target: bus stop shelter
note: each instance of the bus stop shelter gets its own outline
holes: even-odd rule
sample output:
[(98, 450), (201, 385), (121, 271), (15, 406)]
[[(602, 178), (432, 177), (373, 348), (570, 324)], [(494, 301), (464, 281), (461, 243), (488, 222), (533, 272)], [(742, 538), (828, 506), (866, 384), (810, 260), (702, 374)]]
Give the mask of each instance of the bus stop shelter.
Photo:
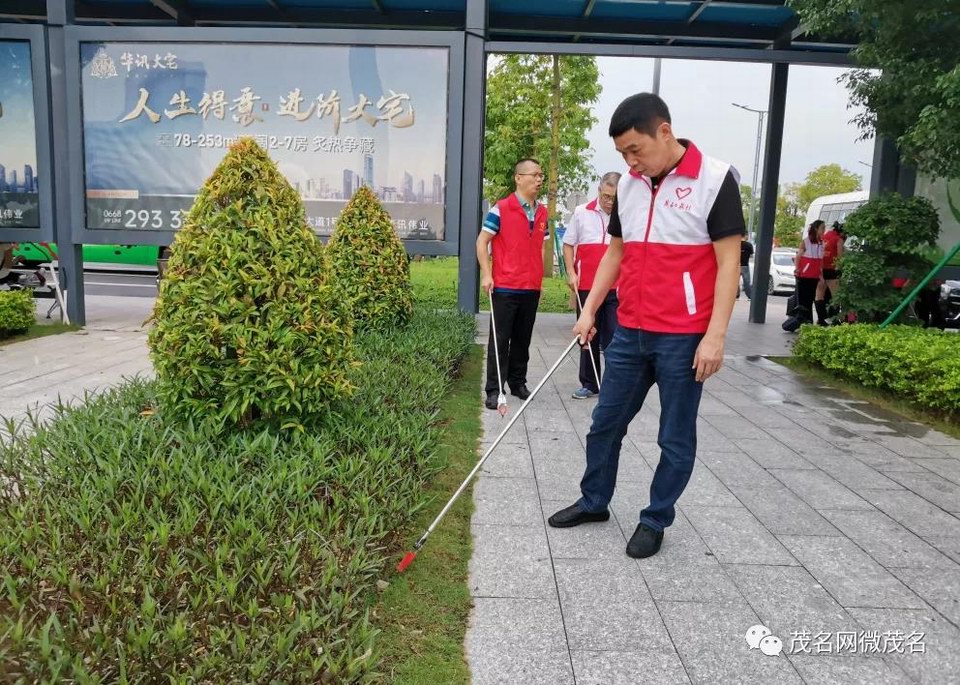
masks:
[[(85, 90), (119, 73), (130, 78), (141, 68), (140, 97), (161, 69), (175, 68), (174, 46), (244, 46), (261, 51), (266, 63), (282, 57), (279, 51), (325, 47), (418, 48), (435, 51), (445, 62), (445, 153), (431, 183), (405, 173), (399, 187), (380, 188), (387, 200), (432, 204), (433, 220), (411, 218), (402, 235), (410, 253), (459, 256), (458, 305), (466, 311), (477, 310), (478, 276), (474, 245), (481, 221), (486, 64), (490, 54), (518, 53), (565, 54), (751, 62), (770, 64), (769, 117), (763, 146), (759, 221), (756, 230), (755, 282), (763, 282), (770, 269), (789, 65), (850, 66), (851, 42), (825, 40), (810, 34), (784, 0), (485, 0), (5, 0), (0, 7), (0, 44), (28, 45), (37, 141), (34, 189), (39, 206), (29, 227), (0, 223), (0, 240), (57, 241), (72, 322), (84, 323), (82, 244), (171, 244), (177, 226), (178, 204), (192, 199), (163, 199), (171, 209), (122, 209), (134, 199), (92, 186), (91, 178), (109, 164), (96, 146), (105, 137), (123, 145), (118, 135), (86, 124), (85, 119), (98, 103), (92, 96), (84, 99)], [(198, 105), (182, 91), (147, 108), (145, 97), (123, 119), (193, 113)], [(374, 138), (360, 171), (343, 170), (343, 192), (319, 189), (307, 179), (304, 197), (345, 197), (357, 183), (374, 178)], [(877, 144), (873, 190), (896, 187), (898, 168), (891, 144)], [(767, 291), (759, 287), (751, 304), (751, 321), (764, 323)], [(157, 145), (196, 144), (196, 139), (182, 133), (157, 135)], [(324, 78), (323, 66), (306, 68), (299, 82), (305, 87)], [(404, 119), (402, 104), (383, 117), (380, 132)], [(293, 114), (290, 97), (279, 101), (281, 114)], [(363, 139), (339, 138), (335, 144), (364, 145)], [(319, 235), (329, 227), (327, 219), (315, 219)], [(382, 110), (400, 93), (381, 96)], [(143, 49), (140, 56), (134, 48), (161, 44), (164, 50)], [(113, 213), (117, 213), (116, 225), (106, 225)], [(403, 124), (413, 124), (412, 109)], [(331, 143), (323, 137), (316, 150)], [(442, 235), (431, 230), (442, 224)]]

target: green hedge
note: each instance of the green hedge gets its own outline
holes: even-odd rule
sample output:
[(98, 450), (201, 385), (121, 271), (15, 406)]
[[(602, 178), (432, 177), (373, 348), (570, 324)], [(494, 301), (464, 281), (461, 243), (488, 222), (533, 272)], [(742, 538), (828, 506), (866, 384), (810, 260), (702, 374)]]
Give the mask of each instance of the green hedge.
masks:
[(357, 392), (303, 432), (267, 428), (227, 433), (175, 423), (156, 408), (156, 384), (137, 380), (75, 408), (59, 410), (51, 424), (0, 436), (0, 668), (4, 682), (243, 683), (321, 683), (366, 682), (376, 677), (377, 630), (369, 615), (375, 584), (404, 542), (395, 537), (424, 503), (423, 485), (437, 467), (438, 408), (474, 337), (473, 318), (456, 314), (417, 313), (405, 329), (363, 337), (356, 350), (363, 364), (353, 372)]
[(905, 326), (893, 326), (880, 330), (877, 326), (860, 324), (834, 327), (803, 326), (794, 348), (795, 355), (844, 377), (874, 388), (883, 389), (923, 407), (948, 414), (960, 416), (960, 336), (933, 329)]
[(21, 291), (0, 291), (0, 339), (26, 330), (35, 323), (35, 307), (32, 294), (28, 289)]

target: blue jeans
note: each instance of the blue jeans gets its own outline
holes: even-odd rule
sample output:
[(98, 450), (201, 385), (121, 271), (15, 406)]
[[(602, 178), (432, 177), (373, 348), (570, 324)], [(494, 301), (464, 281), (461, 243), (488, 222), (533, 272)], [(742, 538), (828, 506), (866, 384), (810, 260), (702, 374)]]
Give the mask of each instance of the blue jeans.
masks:
[(587, 464), (581, 483), (582, 498), (577, 503), (583, 511), (598, 512), (606, 510), (614, 492), (622, 441), (633, 418), (640, 410), (651, 386), (656, 383), (659, 390), (661, 409), (658, 443), (661, 449), (661, 456), (650, 490), (650, 503), (640, 514), (640, 521), (658, 532), (671, 525), (675, 517), (675, 504), (689, 481), (695, 462), (697, 416), (703, 385), (696, 381), (693, 360), (702, 335), (653, 333), (618, 326), (611, 343), (605, 351), (606, 366), (598, 402), (593, 412), (586, 450)]

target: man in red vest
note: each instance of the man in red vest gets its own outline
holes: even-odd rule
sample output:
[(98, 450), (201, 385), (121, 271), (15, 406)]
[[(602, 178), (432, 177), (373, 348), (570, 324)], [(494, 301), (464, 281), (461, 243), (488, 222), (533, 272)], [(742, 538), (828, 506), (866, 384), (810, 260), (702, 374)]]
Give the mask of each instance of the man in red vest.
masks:
[(495, 204), (488, 213), (476, 243), (477, 257), (481, 272), (481, 289), (492, 294), (496, 331), (491, 327), (488, 346), (486, 393), (485, 407), (496, 410), (498, 403), (499, 387), (494, 340), (495, 334), (500, 358), (500, 375), (508, 384), (513, 395), (525, 400), (531, 395), (527, 385), (529, 350), (543, 279), (543, 248), (547, 227), (547, 209), (537, 201), (545, 178), (538, 161), (524, 158), (516, 163), (514, 169), (515, 192)]
[[(600, 262), (608, 247), (610, 240), (607, 230), (618, 184), (621, 174), (616, 172), (609, 172), (602, 177), (597, 197), (588, 203), (576, 207), (563, 237), (563, 254), (567, 272), (568, 286), (578, 294), (577, 315), (581, 314), (579, 303), (586, 299), (592, 286)], [(615, 283), (597, 310), (595, 325), (598, 331), (598, 339), (589, 349), (585, 347), (581, 350), (579, 373), (580, 388), (571, 395), (575, 399), (588, 399), (596, 396), (599, 392), (597, 376), (601, 371), (600, 352), (608, 346), (616, 328), (617, 295)]]
[(638, 524), (626, 548), (627, 555), (639, 559), (658, 553), (665, 529), (674, 522), (676, 502), (687, 485), (695, 464), (697, 416), (704, 381), (722, 367), (725, 337), (738, 286), (741, 236), (745, 230), (739, 187), (730, 165), (702, 154), (692, 142), (675, 138), (668, 108), (660, 97), (645, 92), (623, 100), (613, 115), (608, 132), (631, 171), (620, 180), (608, 230), (611, 240), (573, 333), (591, 338), (596, 334), (595, 315), (611, 286), (618, 280), (618, 327), (605, 353), (606, 371), (586, 442), (586, 469), (580, 484), (582, 497), (573, 505), (555, 513), (547, 523), (560, 529), (609, 518), (608, 506), (614, 491), (622, 440), (654, 383), (659, 388), (660, 412), (658, 442), (662, 453), (651, 484), (649, 504), (640, 512)]

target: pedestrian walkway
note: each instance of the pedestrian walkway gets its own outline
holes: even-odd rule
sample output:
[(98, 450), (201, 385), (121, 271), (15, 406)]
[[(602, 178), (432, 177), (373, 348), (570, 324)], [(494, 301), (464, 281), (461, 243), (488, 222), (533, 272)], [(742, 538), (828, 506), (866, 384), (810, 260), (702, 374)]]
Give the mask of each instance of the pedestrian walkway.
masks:
[[(493, 683), (595, 684), (678, 683), (958, 683), (960, 654), (960, 442), (823, 386), (812, 384), (761, 355), (784, 355), (792, 338), (779, 329), (782, 299), (776, 299), (765, 327), (746, 323), (746, 302), (738, 303), (727, 345), (725, 367), (706, 383), (698, 430), (699, 460), (659, 554), (647, 560), (628, 559), (623, 550), (638, 521), (659, 456), (657, 444), (658, 406), (655, 390), (631, 427), (623, 446), (619, 482), (609, 522), (559, 530), (546, 526), (548, 516), (578, 499), (592, 402), (569, 398), (578, 385), (576, 352), (572, 353), (487, 463), (475, 485), (474, 550), (468, 579), (474, 602), (465, 646), (474, 685)], [(531, 389), (571, 339), (572, 315), (540, 315), (531, 348)], [(495, 412), (484, 411), (484, 450), (506, 423)], [(753, 650), (744, 636), (758, 624), (783, 642), (780, 655), (772, 637)], [(486, 319), (481, 317), (481, 339), (486, 339)], [(511, 396), (511, 412), (521, 401)]]
[[(137, 375), (152, 376), (153, 372), (147, 349), (144, 322), (151, 312), (153, 300), (146, 298), (112, 297), (87, 297), (88, 325), (82, 330), (0, 346), (0, 416), (20, 420), (30, 411), (43, 419), (52, 414), (51, 405), (57, 401), (72, 402), (82, 398), (86, 392), (95, 392), (119, 383), (125, 378)], [(41, 301), (38, 320), (42, 320), (48, 305)]]

